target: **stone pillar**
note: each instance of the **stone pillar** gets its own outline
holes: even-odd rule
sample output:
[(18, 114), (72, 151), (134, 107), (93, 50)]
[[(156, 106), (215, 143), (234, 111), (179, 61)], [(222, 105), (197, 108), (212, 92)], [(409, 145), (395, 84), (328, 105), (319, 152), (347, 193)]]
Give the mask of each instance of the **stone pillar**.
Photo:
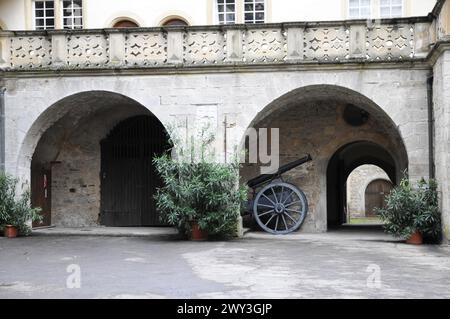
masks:
[(54, 32), (56, 33), (51, 33), (52, 51), (52, 63), (53, 67), (57, 68), (66, 66), (67, 64), (67, 43), (66, 34), (61, 32)]
[(109, 46), (110, 62), (113, 66), (118, 67), (119, 67), (125, 64), (125, 34), (119, 30), (109, 34)]
[(434, 151), (436, 175), (439, 186), (443, 224), (445, 236), (450, 240), (450, 47), (444, 51), (435, 64), (434, 69), (433, 100), (434, 104)]
[(167, 43), (168, 63), (175, 64), (182, 64), (183, 62), (183, 50), (184, 38), (184, 34), (183, 30), (182, 30), (174, 29), (176, 30), (172, 30), (168, 31), (167, 39)]
[(0, 87), (0, 171), (5, 171), (5, 147), (6, 143), (5, 130), (5, 109), (4, 98), (5, 88), (1, 86)]
[(293, 62), (300, 61), (304, 59), (304, 36), (302, 28), (294, 27), (287, 27), (287, 61)]
[[(437, 59), (433, 67), (433, 101), (434, 123), (434, 151), (436, 178), (439, 184), (440, 200), (442, 215), (444, 235), (450, 242), (450, 43), (441, 43), (439, 52), (442, 52)], [(440, 8), (440, 11), (435, 13), (437, 17), (433, 23), (436, 28), (436, 36), (438, 41), (448, 41), (450, 34), (450, 0), (446, 0)]]
[(232, 62), (234, 63), (243, 61), (242, 46), (242, 31), (239, 29), (228, 29), (226, 32), (227, 37), (226, 44), (226, 50), (227, 54), (226, 59), (227, 62)]

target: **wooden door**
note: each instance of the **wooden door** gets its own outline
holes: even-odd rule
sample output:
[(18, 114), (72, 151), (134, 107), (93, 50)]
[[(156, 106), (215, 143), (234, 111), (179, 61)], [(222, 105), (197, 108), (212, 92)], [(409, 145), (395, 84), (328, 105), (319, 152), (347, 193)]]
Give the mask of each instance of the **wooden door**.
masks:
[(41, 211), (40, 213), (43, 218), (41, 222), (33, 222), (33, 227), (51, 226), (51, 170), (45, 169), (39, 166), (32, 168), (31, 173), (31, 201), (32, 207), (40, 207)]
[(161, 226), (153, 195), (161, 184), (161, 180), (156, 172), (152, 161), (154, 156), (161, 155), (167, 148), (167, 137), (163, 126), (156, 118), (149, 116), (137, 116), (118, 124), (111, 132), (106, 139), (101, 142), (101, 224), (108, 226)]
[(376, 215), (374, 211), (375, 208), (385, 208), (385, 196), (389, 194), (393, 187), (392, 183), (386, 180), (375, 180), (368, 185), (365, 192), (365, 210), (367, 218)]

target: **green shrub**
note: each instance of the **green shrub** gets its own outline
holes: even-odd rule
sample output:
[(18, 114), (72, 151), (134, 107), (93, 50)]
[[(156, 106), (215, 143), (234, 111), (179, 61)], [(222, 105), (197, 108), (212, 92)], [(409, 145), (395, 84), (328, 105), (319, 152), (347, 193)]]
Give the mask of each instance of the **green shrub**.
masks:
[(243, 201), (246, 197), (246, 188), (238, 186), (239, 164), (235, 163), (231, 164), (218, 163), (214, 161), (214, 156), (211, 150), (214, 138), (204, 130), (197, 140), (200, 147), (191, 146), (186, 148), (174, 138), (176, 132), (172, 131), (172, 145), (178, 145), (175, 159), (167, 153), (154, 159), (155, 167), (163, 182), (163, 186), (159, 188), (155, 197), (157, 206), (162, 221), (174, 226), (182, 233), (189, 234), (191, 222), (197, 222), (200, 229), (208, 231), (209, 235), (225, 237), (235, 236), (237, 229), (237, 222)]
[(31, 233), (31, 229), (28, 225), (28, 221), (38, 221), (42, 218), (39, 214), (41, 208), (32, 208), (30, 204), (30, 192), (27, 188), (19, 197), (16, 194), (18, 180), (0, 171), (0, 228), (3, 230), (4, 225), (12, 225), (17, 227), (20, 235), (28, 235)]
[(438, 202), (437, 183), (433, 179), (427, 182), (423, 179), (419, 181), (414, 188), (405, 176), (398, 186), (393, 189), (390, 194), (386, 196), (386, 207), (382, 209), (377, 209), (377, 212), (385, 223), (384, 227), (386, 232), (398, 237), (408, 238), (414, 231), (420, 231), (424, 237), (434, 242), (438, 242), (441, 237), (441, 220)]

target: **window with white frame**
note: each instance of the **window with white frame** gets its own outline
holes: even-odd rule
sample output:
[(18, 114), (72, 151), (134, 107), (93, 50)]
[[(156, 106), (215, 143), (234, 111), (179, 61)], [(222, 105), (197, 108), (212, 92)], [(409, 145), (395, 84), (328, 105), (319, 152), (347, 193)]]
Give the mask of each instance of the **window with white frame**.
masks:
[(33, 1), (34, 11), (34, 25), (36, 30), (40, 30), (55, 29), (55, 19), (54, 2), (53, 0), (45, 1), (39, 1), (35, 0), (37, 1)]
[(402, 0), (380, 0), (380, 14), (381, 18), (391, 18), (400, 17), (402, 16), (403, 6)]
[(370, 18), (371, 14), (371, 0), (349, 0), (349, 18), (352, 19), (361, 19)]
[(80, 29), (83, 27), (82, 6), (82, 0), (62, 0), (62, 9), (63, 29)]
[(265, 21), (265, 0), (244, 0), (244, 19), (245, 23), (250, 23), (248, 24), (257, 23), (264, 23)]
[(218, 18), (219, 24), (234, 24), (236, 21), (236, 5), (235, 0), (217, 0), (217, 6)]

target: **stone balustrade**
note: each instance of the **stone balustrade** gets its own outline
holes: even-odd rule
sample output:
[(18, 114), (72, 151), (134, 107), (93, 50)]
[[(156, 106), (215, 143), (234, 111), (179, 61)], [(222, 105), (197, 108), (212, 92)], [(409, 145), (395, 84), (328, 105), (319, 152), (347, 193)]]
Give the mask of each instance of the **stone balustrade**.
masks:
[(435, 24), (429, 17), (419, 18), (399, 19), (372, 21), (352, 21), (247, 25), (121, 29), (81, 30), (25, 31), (0, 31), (0, 71), (20, 71), (53, 70), (160, 68), (250, 65), (366, 63), (377, 62), (414, 61), (423, 59), (427, 56), (438, 32), (432, 29)]

